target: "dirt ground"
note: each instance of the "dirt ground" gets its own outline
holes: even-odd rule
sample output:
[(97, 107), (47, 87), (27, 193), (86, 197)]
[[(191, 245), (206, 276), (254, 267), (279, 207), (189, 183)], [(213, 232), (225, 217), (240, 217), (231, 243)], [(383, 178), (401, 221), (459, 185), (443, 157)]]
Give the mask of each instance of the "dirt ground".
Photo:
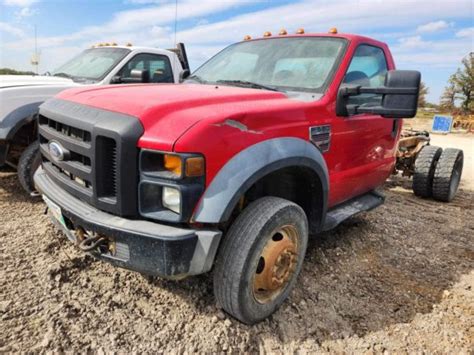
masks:
[(275, 315), (256, 326), (245, 326), (216, 309), (212, 289), (212, 275), (205, 275), (178, 282), (147, 278), (129, 271), (114, 268), (79, 252), (48, 221), (43, 203), (29, 199), (21, 191), (15, 175), (7, 171), (0, 172), (0, 296), (0, 352), (23, 351), (41, 352), (66, 350), (107, 352), (156, 351), (179, 353), (200, 351), (213, 352), (220, 351), (330, 353), (381, 353), (385, 352), (470, 353), (474, 347), (474, 201), (473, 136), (435, 136), (433, 141), (442, 146), (463, 146), (468, 163), (464, 170), (461, 188), (453, 202), (448, 204), (415, 198), (410, 189), (411, 181), (396, 177), (388, 181), (383, 189), (387, 197), (385, 205), (371, 212), (358, 215), (331, 232), (312, 238), (308, 250), (305, 264), (296, 288), (289, 299)]

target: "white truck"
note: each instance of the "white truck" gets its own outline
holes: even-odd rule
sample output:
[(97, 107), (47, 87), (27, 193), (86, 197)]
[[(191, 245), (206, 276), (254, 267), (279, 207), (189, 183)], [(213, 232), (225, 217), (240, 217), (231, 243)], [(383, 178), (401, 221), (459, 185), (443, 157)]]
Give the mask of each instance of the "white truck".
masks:
[(66, 89), (83, 85), (97, 85), (143, 83), (177, 83), (189, 74), (189, 66), (184, 45), (180, 42), (175, 49), (168, 50), (155, 48), (133, 46), (129, 44), (125, 46), (119, 46), (115, 44), (101, 44), (85, 50), (53, 72), (45, 75), (32, 76), (18, 75), (0, 75), (0, 167), (7, 165), (17, 169), (20, 182), (23, 188), (31, 195), (35, 194), (33, 175), (40, 162), (40, 157), (38, 149), (36, 116), (39, 106), (47, 99)]

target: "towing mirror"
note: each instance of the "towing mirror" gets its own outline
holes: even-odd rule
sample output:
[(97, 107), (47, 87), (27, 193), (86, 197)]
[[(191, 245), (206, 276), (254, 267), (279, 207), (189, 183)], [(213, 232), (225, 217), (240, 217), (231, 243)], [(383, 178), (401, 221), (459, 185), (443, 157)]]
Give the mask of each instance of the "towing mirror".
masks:
[[(421, 76), (420, 72), (416, 71), (402, 70), (391, 70), (386, 74), (384, 86), (380, 87), (367, 87), (348, 85), (342, 85), (338, 92), (336, 108), (336, 114), (339, 116), (347, 116), (364, 113), (373, 114), (377, 114), (387, 118), (411, 118), (416, 115)], [(381, 105), (357, 104), (350, 103), (349, 97), (356, 96), (363, 94), (369, 94), (382, 95)]]
[(180, 83), (184, 81), (186, 78), (190, 76), (190, 71), (189, 69), (186, 69), (182, 70), (179, 74), (179, 81)]
[(121, 80), (122, 83), (149, 83), (150, 81), (150, 74), (148, 70), (144, 70), (134, 69), (130, 71), (130, 77), (122, 77)]

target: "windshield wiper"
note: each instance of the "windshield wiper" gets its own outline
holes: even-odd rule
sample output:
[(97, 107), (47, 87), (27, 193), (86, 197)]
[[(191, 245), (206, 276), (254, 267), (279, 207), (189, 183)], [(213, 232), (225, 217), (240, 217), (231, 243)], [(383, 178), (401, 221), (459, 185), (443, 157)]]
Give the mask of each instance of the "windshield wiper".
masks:
[(73, 79), (73, 77), (72, 76), (68, 74), (63, 72), (61, 72), (53, 74), (53, 76), (63, 77), (71, 79)]
[(232, 85), (250, 87), (250, 88), (263, 89), (273, 91), (281, 91), (277, 89), (277, 88), (261, 84), (248, 81), (238, 80), (217, 80), (217, 83), (228, 84)]
[(196, 75), (192, 75), (188, 77), (187, 76), (186, 81), (191, 80), (193, 80), (197, 82), (202, 84), (207, 83), (207, 81)]

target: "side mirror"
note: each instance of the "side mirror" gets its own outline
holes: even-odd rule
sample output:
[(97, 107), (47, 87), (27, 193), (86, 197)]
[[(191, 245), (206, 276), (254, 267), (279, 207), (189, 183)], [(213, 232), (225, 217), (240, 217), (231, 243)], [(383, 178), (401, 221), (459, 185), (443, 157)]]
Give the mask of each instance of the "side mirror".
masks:
[[(363, 113), (378, 114), (388, 118), (411, 118), (416, 115), (418, 98), (420, 86), (421, 75), (418, 71), (400, 70), (391, 70), (386, 75), (384, 87), (373, 87), (352, 86), (344, 85), (340, 87), (337, 97), (336, 112), (337, 116), (346, 116)], [(377, 106), (370, 106), (365, 104), (359, 105), (349, 104), (349, 97), (362, 94), (375, 94), (382, 95), (381, 105)]]
[(186, 78), (190, 76), (190, 71), (189, 69), (185, 69), (181, 71), (179, 75), (179, 81), (180, 83), (184, 81)]
[(131, 69), (130, 77), (122, 77), (121, 80), (122, 83), (149, 83), (150, 81), (150, 74), (148, 70), (144, 70), (134, 69), (132, 71)]
[(111, 78), (110, 83), (111, 84), (118, 84), (122, 83), (122, 79), (121, 76), (117, 75), (115, 75), (115, 76)]

